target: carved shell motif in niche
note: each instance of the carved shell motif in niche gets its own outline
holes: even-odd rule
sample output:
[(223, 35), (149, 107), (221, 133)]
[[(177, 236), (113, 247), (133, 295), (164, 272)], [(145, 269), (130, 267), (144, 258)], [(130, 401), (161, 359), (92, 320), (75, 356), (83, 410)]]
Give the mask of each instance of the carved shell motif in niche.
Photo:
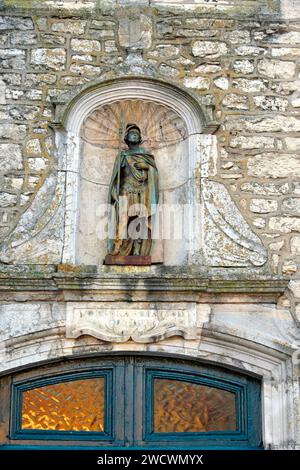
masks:
[(142, 145), (147, 148), (155, 149), (176, 143), (183, 140), (187, 137), (187, 131), (184, 123), (178, 114), (164, 106), (152, 102), (141, 100), (122, 100), (103, 106), (92, 113), (86, 120), (83, 130), (82, 138), (91, 144), (106, 148), (118, 148), (120, 144), (120, 136), (123, 145), (124, 131), (127, 123), (135, 123), (140, 127), (143, 141)]

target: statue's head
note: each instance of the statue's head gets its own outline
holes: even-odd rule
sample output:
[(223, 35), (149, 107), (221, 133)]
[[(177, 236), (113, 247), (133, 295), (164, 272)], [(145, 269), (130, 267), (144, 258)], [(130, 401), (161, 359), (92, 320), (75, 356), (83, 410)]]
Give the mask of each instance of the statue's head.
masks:
[(127, 123), (124, 140), (127, 145), (132, 144), (140, 144), (142, 141), (140, 128), (135, 124), (133, 123), (129, 123), (128, 125)]

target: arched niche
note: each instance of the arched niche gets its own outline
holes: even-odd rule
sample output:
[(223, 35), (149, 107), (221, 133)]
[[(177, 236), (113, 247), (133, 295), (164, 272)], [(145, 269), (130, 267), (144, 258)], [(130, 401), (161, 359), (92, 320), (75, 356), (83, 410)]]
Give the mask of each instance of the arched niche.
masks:
[[(195, 96), (176, 86), (157, 80), (146, 78), (127, 77), (92, 85), (72, 98), (66, 97), (62, 103), (56, 105), (56, 118), (53, 124), (56, 137), (56, 153), (52, 170), (37, 193), (32, 204), (22, 215), (16, 227), (1, 249), (0, 258), (8, 262), (29, 262), (34, 264), (46, 259), (48, 263), (86, 264), (101, 265), (106, 251), (106, 241), (98, 239), (97, 230), (106, 223), (100, 219), (95, 210), (106, 200), (113, 161), (118, 151), (118, 128), (122, 109), (124, 118), (141, 125), (146, 143), (156, 156), (160, 172), (161, 203), (172, 205), (169, 215), (178, 221), (178, 207), (181, 224), (181, 232), (175, 231), (175, 236), (164, 236), (164, 240), (153, 244), (153, 259), (167, 265), (191, 265), (213, 267), (258, 267), (266, 263), (267, 253), (259, 238), (253, 231), (235, 203), (226, 187), (219, 179), (217, 173), (218, 150), (216, 136), (212, 135), (218, 126), (206, 117), (210, 114), (203, 110)], [(109, 129), (103, 125), (104, 117), (117, 112)], [(53, 231), (59, 232), (59, 244), (52, 242)], [(86, 135), (86, 130), (94, 126), (94, 137)], [(49, 257), (48, 244), (58, 252)], [(94, 154), (85, 148), (91, 144)], [(104, 190), (96, 192), (102, 185)], [(100, 124), (97, 115), (102, 119)]]
[[(161, 223), (166, 222), (168, 216), (162, 208), (171, 207), (173, 213), (176, 217), (176, 209), (184, 204), (188, 205), (191, 190), (191, 179), (189, 174), (188, 143), (188, 131), (182, 118), (170, 108), (161, 104), (143, 99), (123, 99), (102, 106), (91, 113), (84, 122), (81, 131), (82, 147), (79, 170), (79, 207), (78, 230), (76, 242), (76, 263), (83, 264), (101, 264), (107, 252), (107, 235), (103, 229), (107, 228), (106, 209), (110, 180), (115, 159), (120, 149), (126, 147), (119, 131), (125, 128), (126, 123), (135, 122), (139, 125), (143, 138), (142, 146), (149, 149), (155, 158), (159, 174), (159, 190), (160, 218)], [(178, 234), (175, 241), (165, 228), (163, 237), (163, 226), (157, 233), (157, 239), (153, 242), (151, 254), (153, 263), (162, 262), (167, 265), (174, 264), (182, 264), (187, 261), (188, 245), (186, 240)]]
[[(106, 251), (106, 241), (99, 234), (99, 226), (103, 212), (98, 206), (107, 202), (108, 190), (113, 164), (120, 145), (119, 131), (121, 122), (136, 122), (141, 128), (144, 141), (143, 145), (151, 149), (155, 156), (160, 174), (160, 203), (175, 205), (189, 205), (188, 220), (184, 222), (186, 236), (178, 240), (171, 239), (155, 242), (153, 248), (154, 261), (163, 262), (167, 265), (177, 265), (188, 264), (199, 247), (194, 237), (190, 238), (189, 233), (200, 234), (200, 225), (197, 231), (195, 207), (196, 202), (200, 200), (197, 168), (200, 164), (200, 154), (197, 136), (202, 135), (204, 129), (208, 130), (209, 126), (202, 109), (195, 98), (181, 89), (157, 80), (138, 78), (127, 78), (108, 82), (85, 92), (71, 102), (62, 119), (65, 131), (57, 131), (58, 152), (65, 152), (66, 190), (65, 234), (63, 262), (78, 264), (102, 264)], [(190, 230), (186, 228), (188, 223)]]

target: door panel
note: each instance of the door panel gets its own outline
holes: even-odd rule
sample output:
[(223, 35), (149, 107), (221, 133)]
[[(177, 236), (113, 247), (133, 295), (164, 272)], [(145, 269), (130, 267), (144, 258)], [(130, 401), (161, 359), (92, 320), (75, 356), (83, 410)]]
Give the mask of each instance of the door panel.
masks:
[[(30, 445), (47, 445), (112, 447), (191, 448), (261, 448), (261, 422), (260, 383), (257, 379), (213, 366), (166, 358), (150, 358), (146, 356), (127, 356), (77, 361), (66, 361), (60, 365), (50, 366), (12, 376), (3, 380), (11, 406), (10, 418), (8, 407), (2, 409), (1, 413), (4, 419), (0, 420), (0, 436), (10, 436), (2, 441), (7, 444)], [(6, 421), (10, 421), (9, 428), (5, 429)]]
[[(135, 391), (139, 398), (134, 404), (134, 418), (135, 424), (134, 445), (143, 447), (147, 446), (164, 448), (178, 446), (182, 448), (188, 447), (213, 448), (259, 448), (262, 444), (261, 437), (260, 386), (259, 381), (251, 377), (225, 371), (216, 367), (190, 364), (186, 361), (154, 360), (142, 358), (136, 358), (134, 372)], [(155, 387), (158, 380), (168, 385), (172, 382), (174, 399), (172, 403), (168, 402), (164, 405), (160, 395), (160, 405), (165, 407), (165, 412), (169, 414), (169, 419), (155, 417), (155, 411), (162, 411), (156, 408), (158, 402), (155, 396)], [(186, 387), (198, 393), (194, 399), (191, 395), (184, 410), (185, 416), (181, 414), (181, 419), (185, 418), (185, 430), (180, 422), (179, 402), (175, 400)], [(187, 421), (192, 415), (199, 428), (187, 428)], [(160, 420), (165, 425), (165, 429), (155, 429), (155, 423)], [(223, 401), (227, 407), (227, 413), (220, 407)], [(210, 402), (204, 402), (203, 398), (210, 396)], [(203, 408), (198, 405), (202, 398)]]
[[(58, 445), (93, 446), (97, 441), (97, 447), (125, 446), (124, 424), (125, 404), (125, 359), (117, 357), (104, 360), (90, 360), (88, 365), (83, 361), (70, 361), (58, 366), (53, 366), (23, 373), (11, 378), (11, 386), (7, 387), (8, 393), (11, 388), (11, 410), (10, 417), (3, 408), (5, 417), (3, 421), (9, 423), (10, 443), (30, 445), (44, 445), (48, 441), (48, 445)], [(102, 429), (96, 429), (97, 424), (104, 425)], [(49, 403), (53, 403), (52, 408)]]

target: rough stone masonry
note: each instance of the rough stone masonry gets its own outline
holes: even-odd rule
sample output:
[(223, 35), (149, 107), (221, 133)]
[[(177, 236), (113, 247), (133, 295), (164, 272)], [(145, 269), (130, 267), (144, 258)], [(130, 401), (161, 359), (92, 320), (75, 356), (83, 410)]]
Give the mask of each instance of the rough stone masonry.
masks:
[(127, 55), (126, 49), (132, 40), (128, 32), (131, 23), (137, 44), (143, 51), (143, 58), (153, 66), (154, 74), (190, 89), (209, 107), (220, 127), (217, 133), (221, 158), (217, 176), (227, 187), (248, 221), (268, 249), (273, 272), (289, 275), (297, 270), (297, 258), (300, 254), (300, 188), (299, 184), (300, 168), (299, 152), (300, 146), (300, 95), (299, 89), (300, 25), (298, 20), (285, 21), (276, 6), (277, 2), (252, 1), (204, 2), (132, 2), (69, 2), (21, 2), (16, 0), (3, 2), (1, 19), (0, 138), (0, 167), (1, 181), (0, 204), (0, 238), (5, 240), (34, 200), (37, 191), (55, 164), (51, 124), (56, 100), (79, 86), (99, 79), (112, 78), (117, 75)]
[[(300, 234), (300, 1), (293, 0), (0, 0), (0, 337), (0, 361), (3, 371), (71, 356), (124, 350), (187, 355), (202, 358), (252, 372), (263, 377), (264, 427), (264, 445), (273, 448), (300, 448), (299, 404)], [(29, 237), (26, 249), (30, 251), (30, 233), (34, 239), (33, 223), (42, 226), (44, 212), (52, 209), (56, 182), (59, 176), (55, 138), (57, 109), (88, 88), (128, 75), (155, 78), (186, 90), (200, 102), (214, 124), (218, 156), (214, 182), (225, 186), (239, 211), (267, 250), (269, 260), (260, 272), (222, 269), (209, 278), (207, 270), (184, 272), (178, 267), (151, 273), (131, 270), (107, 272), (105, 268), (63, 265), (64, 235), (54, 216), (48, 227), (46, 245), (48, 252), (36, 253), (37, 265), (14, 263), (13, 254), (6, 258), (4, 247), (14, 231)], [(190, 303), (194, 329), (200, 329), (196, 336), (180, 333), (174, 338), (164, 337), (159, 327), (151, 338), (139, 330), (138, 342), (131, 341), (130, 330), (125, 345), (119, 344), (115, 330), (107, 343), (102, 336), (66, 337), (66, 329), (74, 327), (75, 313), (82, 308), (88, 318), (93, 311), (100, 329), (106, 323), (105, 308), (113, 308), (137, 330), (139, 314), (144, 319), (152, 311), (155, 325), (157, 313), (167, 310), (168, 329), (173, 320), (171, 308), (182, 321)]]

